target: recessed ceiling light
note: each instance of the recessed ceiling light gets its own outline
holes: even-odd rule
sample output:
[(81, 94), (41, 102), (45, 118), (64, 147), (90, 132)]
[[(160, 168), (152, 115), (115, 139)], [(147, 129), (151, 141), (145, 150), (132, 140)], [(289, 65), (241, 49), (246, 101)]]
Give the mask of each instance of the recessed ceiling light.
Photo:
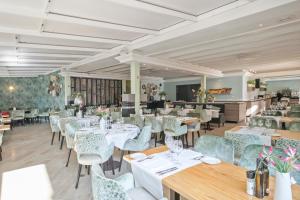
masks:
[(264, 25), (263, 24), (259, 24), (259, 27), (263, 27)]

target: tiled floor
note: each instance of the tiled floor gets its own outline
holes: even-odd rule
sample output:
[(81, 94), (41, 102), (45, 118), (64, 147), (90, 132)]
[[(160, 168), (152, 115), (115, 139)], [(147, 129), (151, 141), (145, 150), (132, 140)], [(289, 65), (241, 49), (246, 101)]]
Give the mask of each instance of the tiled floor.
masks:
[[(0, 163), (1, 183), (1, 192), (7, 191), (9, 177), (6, 172), (10, 172), (13, 170), (40, 165), (45, 165), (46, 167), (53, 191), (53, 196), (48, 198), (40, 199), (38, 200), (87, 200), (91, 198), (90, 175), (83, 175), (80, 180), (79, 187), (76, 191), (74, 188), (78, 165), (77, 164), (75, 153), (72, 154), (70, 161), (69, 167), (65, 167), (65, 164), (67, 156), (67, 148), (64, 146), (63, 150), (59, 150), (59, 145), (58, 138), (55, 138), (54, 145), (50, 145), (51, 136), (49, 124), (43, 124), (36, 124), (17, 127), (13, 131), (5, 132), (3, 143), (3, 159)], [(11, 187), (14, 187), (24, 181), (27, 187), (34, 187), (34, 183), (32, 181), (38, 182), (40, 175), (32, 175), (33, 178), (27, 178), (30, 180), (14, 180), (15, 184)], [(225, 130), (230, 129), (238, 124), (225, 124), (225, 126), (220, 128), (216, 128), (213, 130), (206, 133), (223, 136)], [(125, 164), (120, 173), (117, 173), (118, 176), (128, 170)], [(119, 151), (115, 150), (115, 159), (119, 160)], [(6, 199), (0, 198), (3, 200), (19, 200), (17, 199)], [(107, 173), (108, 176), (112, 177), (111, 173)], [(19, 191), (12, 190), (16, 193)], [(203, 130), (200, 134), (204, 134)], [(17, 176), (17, 178), (21, 178), (21, 176)], [(85, 173), (84, 169), (82, 174)]]

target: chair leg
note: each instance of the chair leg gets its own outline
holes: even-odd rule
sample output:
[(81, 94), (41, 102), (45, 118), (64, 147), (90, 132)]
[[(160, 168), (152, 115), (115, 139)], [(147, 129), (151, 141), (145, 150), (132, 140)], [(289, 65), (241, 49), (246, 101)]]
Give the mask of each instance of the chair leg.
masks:
[(91, 166), (89, 166), (91, 165), (87, 166), (87, 174), (90, 175), (90, 170)]
[(2, 147), (0, 145), (0, 161), (2, 161)]
[(60, 141), (61, 136), (61, 132), (59, 130), (59, 134), (58, 141)]
[(194, 148), (194, 142), (195, 138), (194, 135), (194, 131), (192, 131), (192, 145)]
[(156, 148), (157, 140), (157, 134), (155, 132), (154, 136), (155, 142), (155, 146)]
[(54, 138), (56, 133), (54, 132), (53, 131), (52, 136), (51, 145), (53, 145)]
[(114, 166), (114, 162), (113, 157), (112, 155), (110, 159), (111, 163), (112, 171), (113, 175), (115, 175)]
[(186, 140), (186, 147), (188, 148), (189, 147), (188, 140), (188, 133), (184, 135)]
[(126, 151), (122, 150), (121, 151), (120, 164), (119, 168), (119, 172), (120, 172), (122, 164), (124, 153)]
[(61, 151), (62, 149), (65, 136), (62, 136), (60, 148)]
[(200, 137), (200, 131), (199, 130), (197, 131), (198, 137)]
[(181, 138), (183, 147), (184, 147), (184, 135), (181, 135), (180, 138)]
[(68, 167), (69, 162), (72, 150), (73, 149), (69, 149), (69, 151), (66, 165), (64, 166)]
[(75, 187), (76, 190), (78, 187), (80, 176), (81, 174), (82, 164), (79, 164), (78, 170), (77, 179)]

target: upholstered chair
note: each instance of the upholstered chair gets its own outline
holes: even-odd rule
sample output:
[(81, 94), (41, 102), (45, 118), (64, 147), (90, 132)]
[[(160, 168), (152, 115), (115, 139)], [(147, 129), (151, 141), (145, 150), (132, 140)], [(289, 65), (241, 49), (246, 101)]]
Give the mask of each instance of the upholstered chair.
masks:
[[(163, 117), (163, 128), (164, 134), (170, 136), (174, 137), (178, 137), (181, 138), (183, 144), (184, 144), (184, 140), (185, 136), (187, 133), (187, 125), (182, 125), (180, 121), (174, 116), (169, 116), (167, 117)], [(188, 148), (188, 143), (186, 139), (186, 145)]]
[(75, 109), (71, 108), (70, 108), (66, 110), (67, 115), (70, 116), (75, 116)]
[(204, 129), (206, 134), (206, 131), (210, 129), (210, 121), (212, 120), (212, 116), (208, 114), (208, 111), (204, 109), (200, 110), (200, 120), (202, 124), (203, 122), (206, 126)]
[(86, 131), (77, 131), (75, 134), (75, 150), (77, 154), (77, 160), (79, 165), (76, 184), (75, 186), (76, 190), (78, 187), (82, 166), (87, 166), (88, 168), (88, 173), (89, 175), (89, 170), (91, 165), (98, 164), (96, 165), (102, 164), (108, 161), (109, 160), (111, 161), (113, 174), (114, 174), (114, 169), (112, 156), (114, 151), (114, 143), (110, 143), (109, 145), (106, 139), (105, 134)]
[[(289, 146), (295, 148), (299, 149), (298, 150), (298, 153), (300, 153), (300, 142), (299, 140), (295, 140), (286, 138), (280, 138), (276, 140), (275, 147), (278, 148), (285, 149)], [(295, 134), (297, 134), (296, 132)]]
[(146, 116), (145, 119), (145, 125), (151, 125), (152, 127), (152, 128), (151, 132), (154, 138), (155, 142), (155, 146), (156, 148), (157, 141), (160, 136), (160, 134), (163, 130), (161, 122), (154, 117), (156, 116)]
[(69, 121), (65, 126), (65, 131), (66, 145), (69, 152), (68, 153), (67, 161), (65, 166), (68, 167), (69, 162), (72, 151), (74, 150), (75, 144), (74, 140), (76, 131), (78, 131), (81, 127), (80, 122), (79, 124), (78, 120), (71, 120), (73, 121)]
[[(141, 187), (135, 187), (134, 178), (131, 173), (127, 173), (116, 178), (112, 179), (106, 178), (102, 170), (99, 165), (93, 165), (91, 171), (92, 188), (93, 200), (156, 200), (151, 194)], [(164, 198), (160, 200), (168, 200)]]
[(3, 131), (0, 131), (0, 161), (2, 161), (2, 149), (3, 135)]
[(64, 141), (64, 140), (66, 136), (65, 127), (66, 129), (66, 124), (70, 122), (71, 121), (76, 120), (76, 118), (74, 117), (67, 117), (65, 118), (59, 118), (58, 123), (58, 127), (59, 127), (62, 138), (61, 141), (60, 149), (62, 149), (62, 148)]
[(122, 118), (122, 113), (120, 112), (111, 112), (111, 117), (112, 121), (117, 121)]
[(192, 105), (188, 105), (188, 104), (184, 106), (186, 109), (193, 109), (195, 107)]
[(202, 109), (203, 111), (203, 105), (196, 105), (194, 113), (195, 112), (201, 113), (200, 112)]
[[(187, 126), (187, 132), (192, 134), (192, 145), (194, 148), (195, 134), (196, 132), (199, 138), (200, 136), (201, 124), (200, 120), (192, 124)], [(188, 133), (186, 136), (187, 138)]]
[(137, 126), (141, 129), (144, 127), (144, 121), (140, 115), (136, 114), (135, 115), (129, 118), (129, 123)]
[(273, 118), (271, 117), (266, 117), (264, 120), (264, 127), (268, 128), (270, 127), (267, 127), (267, 122), (269, 121), (271, 125), (270, 129), (278, 129), (279, 128), (278, 125), (277, 121)]
[(291, 111), (294, 112), (300, 112), (300, 105), (298, 104), (294, 105), (291, 106)]
[(178, 109), (179, 110), (173, 109), (168, 113), (168, 115), (173, 116), (177, 116), (178, 115), (178, 111), (181, 111)]
[(144, 126), (141, 132), (137, 138), (135, 139), (129, 139), (125, 142), (123, 147), (116, 146), (121, 150), (121, 156), (120, 161), (119, 172), (121, 169), (121, 165), (123, 160), (124, 152), (127, 151), (131, 152), (132, 151), (134, 152), (143, 151), (149, 148), (150, 147), (151, 135), (151, 125), (146, 125), (148, 126)]
[(152, 113), (151, 109), (145, 109), (147, 108), (143, 109), (143, 114), (151, 114)]
[(288, 111), (287, 116), (290, 117), (300, 118), (300, 111)]
[(200, 152), (204, 155), (215, 157), (220, 159), (225, 162), (234, 163), (234, 147), (232, 141), (229, 140), (222, 137), (211, 135), (202, 135), (197, 141), (194, 148), (196, 152), (197, 151)]
[(25, 118), (28, 122), (32, 123), (33, 122), (37, 119), (39, 111), (38, 109), (31, 109), (29, 113), (25, 113)]
[(234, 146), (235, 158), (235, 163), (238, 163), (241, 156), (247, 146), (253, 144), (266, 145), (270, 146), (271, 144), (271, 137), (269, 136), (264, 136), (252, 134), (238, 133), (232, 133), (228, 131), (225, 131), (225, 138), (231, 140)]
[[(300, 132), (300, 120), (298, 121), (294, 121), (290, 123), (289, 122), (288, 128), (289, 130), (295, 132)], [(294, 133), (296, 134), (298, 133)]]
[(48, 109), (46, 109), (43, 111), (39, 110), (38, 117), (39, 122), (43, 121), (41, 120), (44, 119), (45, 121), (49, 119), (50, 121), (49, 116), (49, 114)]
[(12, 113), (12, 115), (11, 119), (13, 124), (16, 122), (22, 122), (23, 126), (24, 125), (25, 115), (25, 111), (23, 110), (14, 110), (10, 113)]
[[(255, 170), (256, 168), (256, 159), (257, 159), (260, 152), (262, 152), (263, 148), (263, 145), (248, 145), (245, 149), (241, 157), (239, 164), (239, 166), (243, 167), (249, 170)], [(273, 148), (273, 154), (280, 156), (286, 156), (282, 148), (278, 148), (276, 145), (276, 148)], [(300, 184), (300, 172), (296, 171), (292, 171), (291, 174), (292, 177), (296, 180), (297, 184)], [(269, 167), (270, 173), (273, 176), (275, 176), (275, 172), (273, 168), (271, 167)], [(270, 147), (269, 146), (265, 146), (266, 151), (268, 151)], [(286, 149), (286, 147), (283, 148)]]
[[(53, 142), (56, 134), (60, 134), (60, 130), (58, 124), (59, 116), (55, 115), (53, 115), (49, 117), (51, 131), (52, 133), (51, 145), (53, 145)], [(60, 139), (60, 136), (59, 137)]]

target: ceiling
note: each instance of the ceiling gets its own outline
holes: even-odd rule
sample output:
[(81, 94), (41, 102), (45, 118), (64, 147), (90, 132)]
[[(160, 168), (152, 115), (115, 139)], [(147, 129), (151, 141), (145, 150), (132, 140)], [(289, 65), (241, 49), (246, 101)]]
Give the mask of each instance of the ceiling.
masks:
[(0, 76), (35, 76), (59, 70), (71, 72), (79, 72), (85, 74), (102, 75), (121, 78), (128, 78), (130, 73), (129, 63), (132, 59), (121, 60), (116, 57), (132, 53), (143, 56), (137, 61), (141, 62), (141, 75), (146, 76), (161, 77), (166, 79), (201, 75), (218, 76), (223, 73), (247, 70), (258, 73), (269, 73), (281, 71), (289, 71), (292, 75), (294, 70), (300, 70), (300, 1), (294, 0), (187, 0), (56, 0), (0, 0)]

